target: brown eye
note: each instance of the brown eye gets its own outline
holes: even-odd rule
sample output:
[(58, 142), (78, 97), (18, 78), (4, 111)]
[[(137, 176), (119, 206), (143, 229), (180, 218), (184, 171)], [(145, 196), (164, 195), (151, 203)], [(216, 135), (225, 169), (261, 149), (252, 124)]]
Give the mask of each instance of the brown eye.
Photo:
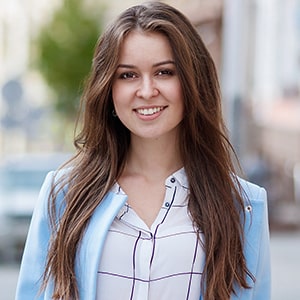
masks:
[(123, 72), (125, 73), (121, 73), (119, 76), (120, 79), (133, 79), (137, 77), (137, 75), (135, 73), (131, 72)]
[(174, 75), (174, 71), (170, 69), (162, 69), (164, 70), (159, 70), (157, 73), (157, 75), (162, 76), (170, 76)]

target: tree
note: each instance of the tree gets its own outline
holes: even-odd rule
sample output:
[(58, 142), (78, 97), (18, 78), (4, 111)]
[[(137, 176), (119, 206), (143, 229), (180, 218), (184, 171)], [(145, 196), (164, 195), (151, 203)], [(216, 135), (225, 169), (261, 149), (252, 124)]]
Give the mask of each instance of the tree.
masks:
[(36, 64), (46, 81), (53, 90), (55, 95), (54, 104), (56, 109), (62, 116), (68, 120), (73, 120), (76, 114), (83, 82), (90, 70), (94, 48), (98, 37), (101, 31), (101, 22), (103, 9), (99, 9), (101, 15), (96, 16), (93, 12), (89, 12), (83, 5), (81, 0), (64, 0), (62, 7), (55, 12), (51, 22), (42, 29), (36, 41), (37, 57)]

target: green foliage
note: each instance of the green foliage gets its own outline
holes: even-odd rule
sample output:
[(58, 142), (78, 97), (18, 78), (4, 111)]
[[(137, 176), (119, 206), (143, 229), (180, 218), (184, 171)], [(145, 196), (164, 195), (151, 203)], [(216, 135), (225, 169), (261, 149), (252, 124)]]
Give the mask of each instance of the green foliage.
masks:
[(102, 10), (99, 8), (100, 16), (96, 18), (94, 12), (89, 12), (83, 5), (81, 0), (65, 0), (61, 8), (56, 11), (51, 21), (47, 26), (43, 28), (38, 37), (36, 46), (37, 48), (37, 66), (46, 80), (57, 96), (55, 100), (55, 107), (59, 113), (70, 120), (74, 118), (78, 106), (82, 85), (86, 76), (88, 75), (91, 65), (94, 48), (98, 37), (101, 31)]

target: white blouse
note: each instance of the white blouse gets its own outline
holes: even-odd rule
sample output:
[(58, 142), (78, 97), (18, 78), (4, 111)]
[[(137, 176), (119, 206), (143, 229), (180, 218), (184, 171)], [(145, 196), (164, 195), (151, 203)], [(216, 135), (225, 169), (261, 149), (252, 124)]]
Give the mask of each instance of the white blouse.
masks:
[[(178, 299), (199, 300), (204, 259), (204, 252), (197, 238), (187, 206), (188, 182), (183, 168), (165, 180), (166, 191), (164, 203), (150, 229), (148, 227), (128, 204), (123, 207), (115, 219), (108, 233), (98, 271), (97, 300), (161, 300)], [(114, 189), (119, 193), (124, 193), (119, 185), (115, 185)]]

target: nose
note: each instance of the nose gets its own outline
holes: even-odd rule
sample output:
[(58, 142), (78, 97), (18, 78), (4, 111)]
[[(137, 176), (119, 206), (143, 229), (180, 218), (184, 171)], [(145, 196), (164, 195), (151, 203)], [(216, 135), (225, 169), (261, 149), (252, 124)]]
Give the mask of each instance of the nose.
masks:
[(158, 95), (159, 93), (158, 89), (155, 84), (154, 80), (150, 78), (143, 78), (136, 92), (137, 97), (146, 99), (147, 100), (152, 98)]

